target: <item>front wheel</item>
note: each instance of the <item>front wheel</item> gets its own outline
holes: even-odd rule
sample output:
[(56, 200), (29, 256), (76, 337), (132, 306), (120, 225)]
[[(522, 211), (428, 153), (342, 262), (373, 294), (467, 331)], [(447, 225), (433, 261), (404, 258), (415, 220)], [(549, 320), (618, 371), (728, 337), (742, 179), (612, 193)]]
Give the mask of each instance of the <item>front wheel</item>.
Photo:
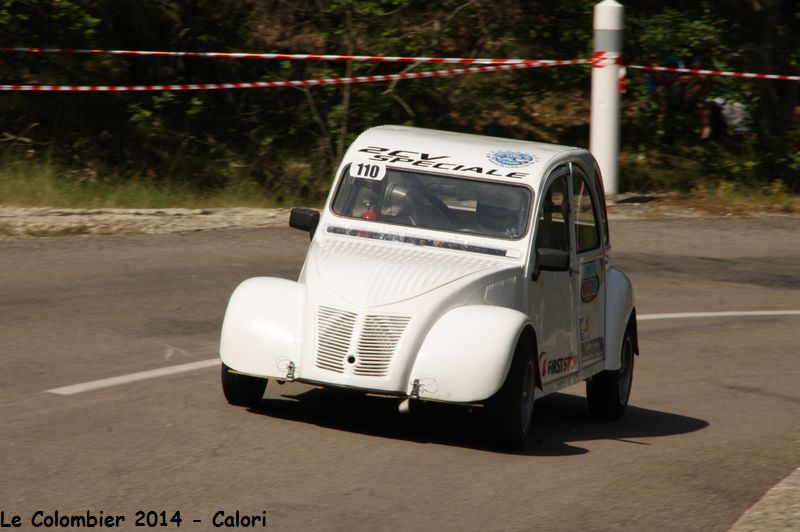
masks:
[(221, 364), (221, 380), (224, 395), (229, 404), (246, 407), (256, 405), (263, 397), (267, 384), (267, 379), (260, 378), (236, 373), (223, 363)]
[(530, 431), (534, 407), (534, 394), (537, 368), (534, 356), (534, 350), (529, 341), (521, 340), (517, 346), (511, 366), (503, 386), (487, 404), (487, 413), (493, 426), (495, 442), (502, 447), (514, 450), (521, 449)]
[(590, 379), (586, 385), (586, 391), (589, 409), (593, 416), (612, 420), (621, 417), (627, 407), (632, 385), (634, 361), (634, 341), (630, 332), (627, 330), (621, 346), (621, 367), (617, 370), (608, 370), (601, 372)]

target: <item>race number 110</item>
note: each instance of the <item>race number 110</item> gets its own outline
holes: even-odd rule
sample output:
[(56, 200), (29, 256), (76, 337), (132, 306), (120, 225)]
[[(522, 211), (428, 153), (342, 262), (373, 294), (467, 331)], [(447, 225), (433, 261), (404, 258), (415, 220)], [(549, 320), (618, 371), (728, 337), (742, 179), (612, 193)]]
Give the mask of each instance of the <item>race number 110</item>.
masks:
[(358, 178), (377, 180), (382, 180), (386, 174), (386, 167), (383, 165), (371, 163), (354, 163), (351, 167), (351, 175)]

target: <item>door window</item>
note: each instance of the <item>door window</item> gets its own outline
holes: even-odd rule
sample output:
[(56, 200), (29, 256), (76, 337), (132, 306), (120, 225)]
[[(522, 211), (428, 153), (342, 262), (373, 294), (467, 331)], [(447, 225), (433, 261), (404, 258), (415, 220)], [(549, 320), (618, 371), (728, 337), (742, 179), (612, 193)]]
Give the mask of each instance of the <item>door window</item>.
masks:
[(603, 238), (606, 248), (610, 247), (608, 222), (607, 207), (605, 199), (605, 193), (600, 170), (596, 162), (594, 163), (594, 178), (600, 201), (600, 208), (601, 214), (600, 219), (603, 226)]
[(543, 197), (543, 204), (539, 216), (536, 243), (537, 248), (545, 248), (569, 251), (569, 228), (567, 216), (568, 204), (566, 200), (568, 196), (567, 181), (564, 175), (553, 181)]
[(573, 178), (573, 209), (576, 227), (576, 245), (578, 253), (595, 249), (600, 246), (599, 227), (597, 216), (597, 210), (594, 203), (586, 177), (580, 173), (574, 171)]

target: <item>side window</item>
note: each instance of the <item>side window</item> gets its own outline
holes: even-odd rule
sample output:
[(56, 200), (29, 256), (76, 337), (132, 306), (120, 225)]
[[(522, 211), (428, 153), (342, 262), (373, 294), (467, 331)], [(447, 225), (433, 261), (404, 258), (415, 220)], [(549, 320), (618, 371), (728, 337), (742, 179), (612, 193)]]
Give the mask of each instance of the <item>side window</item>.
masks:
[(607, 248), (610, 246), (609, 228), (608, 223), (607, 207), (605, 199), (605, 194), (601, 172), (597, 163), (595, 161), (594, 170), (597, 188), (601, 203), (600, 205), (602, 214), (601, 221), (603, 225), (604, 242)]
[(542, 199), (543, 204), (539, 215), (536, 242), (537, 248), (547, 248), (568, 251), (570, 243), (568, 219), (567, 215), (568, 209), (567, 200), (568, 196), (567, 181), (565, 176), (561, 176), (552, 182)]
[(578, 253), (595, 249), (600, 246), (599, 227), (597, 216), (597, 212), (590, 191), (589, 185), (585, 176), (578, 172), (573, 172), (573, 207), (576, 229), (576, 245)]

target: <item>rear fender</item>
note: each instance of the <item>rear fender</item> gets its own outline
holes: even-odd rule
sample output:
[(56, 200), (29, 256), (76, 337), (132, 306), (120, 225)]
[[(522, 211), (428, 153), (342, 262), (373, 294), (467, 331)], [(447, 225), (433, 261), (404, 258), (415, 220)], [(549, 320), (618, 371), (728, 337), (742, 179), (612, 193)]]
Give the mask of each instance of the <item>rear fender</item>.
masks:
[(618, 269), (610, 268), (607, 273), (606, 311), (605, 330), (606, 337), (605, 346), (606, 347), (604, 370), (620, 370), (620, 358), (622, 341), (631, 318), (633, 319), (634, 348), (638, 355), (638, 341), (636, 337), (635, 303), (632, 285), (628, 277)]
[(469, 305), (455, 308), (444, 314), (429, 331), (419, 351), (411, 372), (407, 394), (425, 399), (453, 402), (475, 402), (487, 399), (498, 391), (506, 378), (519, 339), (527, 327), (533, 332), (527, 315), (512, 309), (483, 305)]
[(237, 287), (230, 299), (223, 323), (220, 346), (220, 355), (223, 363), (238, 372), (263, 377), (286, 378), (290, 361), (296, 365), (299, 359), (302, 331), (302, 321), (305, 286), (295, 282), (278, 278), (259, 277), (246, 280)]

